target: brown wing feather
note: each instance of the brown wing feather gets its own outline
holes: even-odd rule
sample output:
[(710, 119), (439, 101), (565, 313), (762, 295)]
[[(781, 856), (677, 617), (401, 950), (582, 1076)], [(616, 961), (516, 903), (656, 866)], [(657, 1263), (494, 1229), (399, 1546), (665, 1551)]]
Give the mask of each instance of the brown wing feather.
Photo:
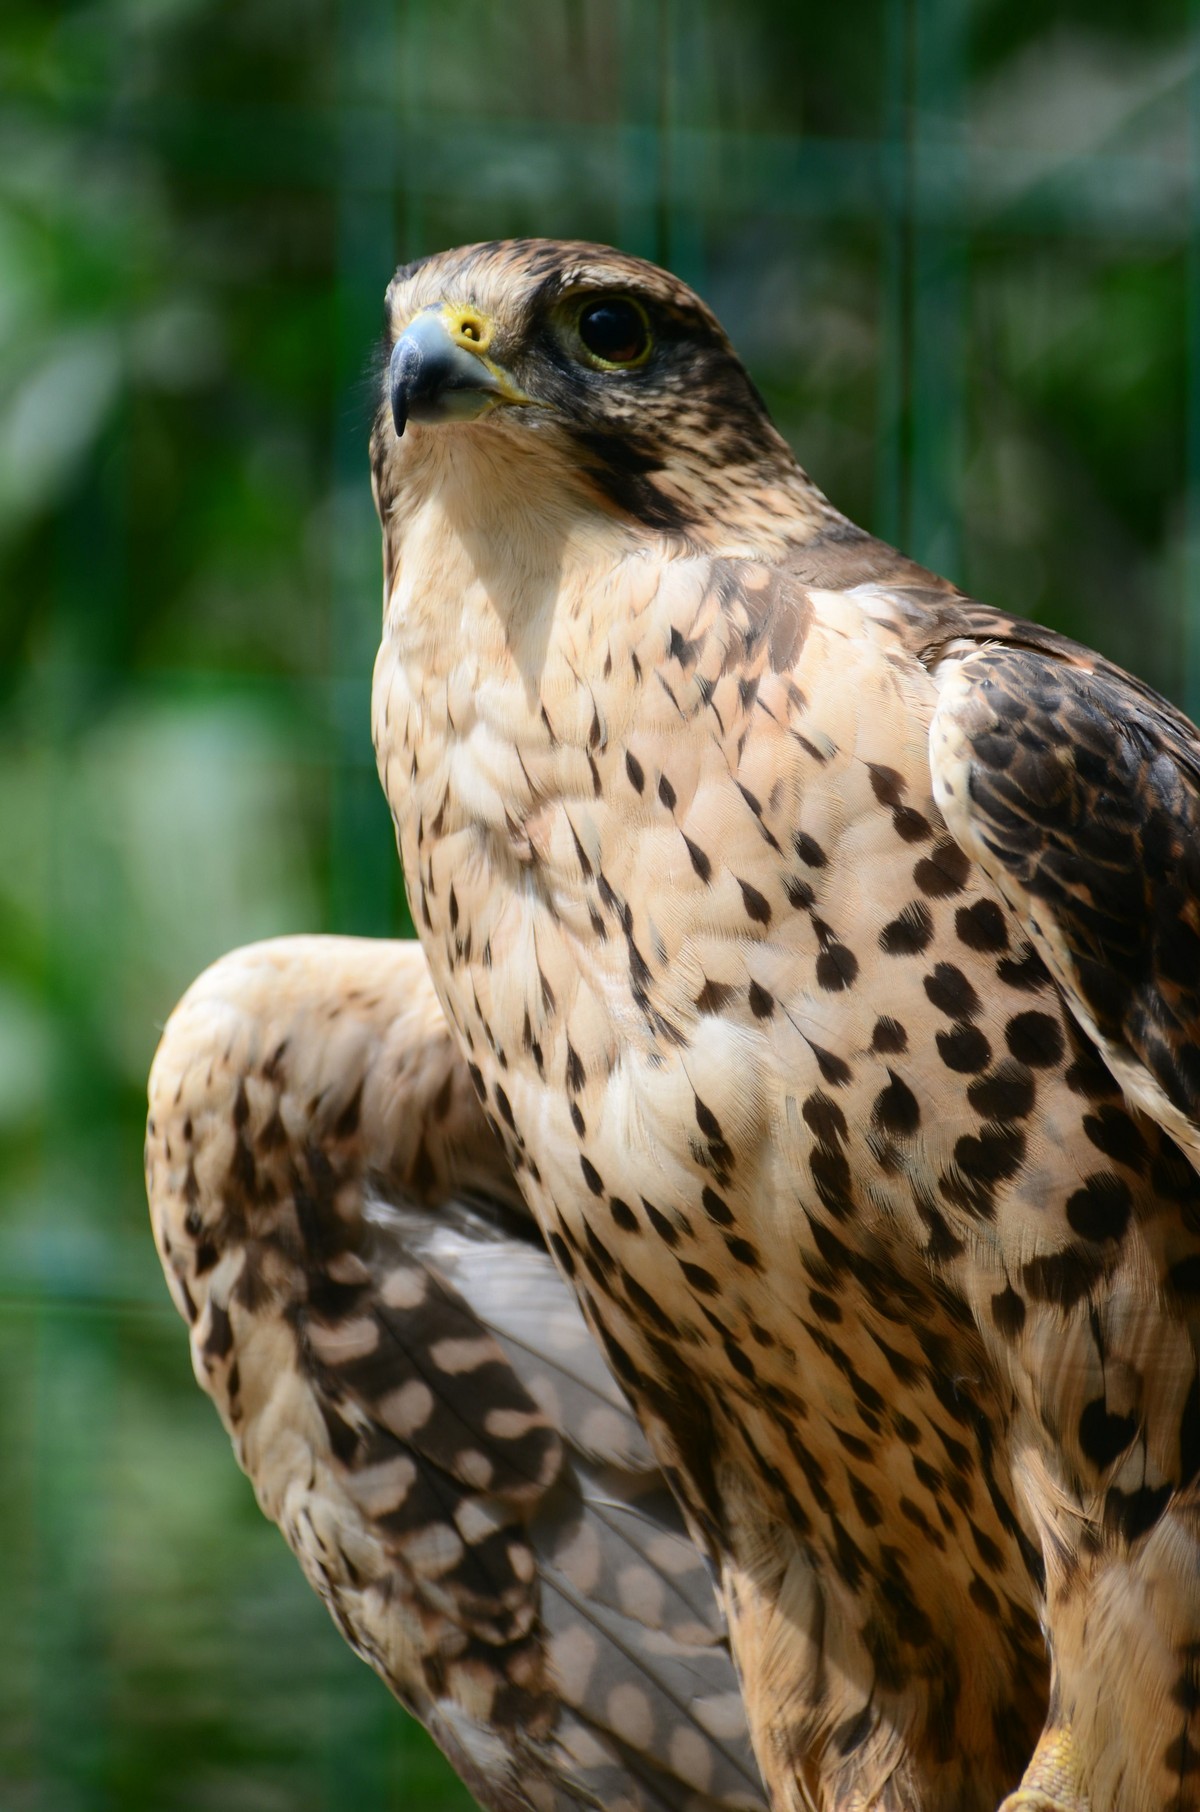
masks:
[(152, 1075), (146, 1170), (156, 1238), (177, 1303), (190, 1325), (196, 1375), (216, 1402), (265, 1513), (277, 1522), (347, 1639), (430, 1730), (481, 1802), (496, 1812), (606, 1805), (638, 1812), (762, 1803), (734, 1676), (709, 1579), (627, 1407), (523, 1208), (447, 1032), (418, 947), (295, 938), (233, 954), (199, 980), (169, 1023)]
[(1194, 726), (1148, 688), (1071, 644), (1030, 630), (1027, 644), (952, 642), (935, 669), (942, 698), (930, 734), (935, 793), (951, 831), (1019, 913), (1084, 1028), (1096, 1039), (1126, 1092), (1196, 1156), (1200, 1153), (1200, 748)]

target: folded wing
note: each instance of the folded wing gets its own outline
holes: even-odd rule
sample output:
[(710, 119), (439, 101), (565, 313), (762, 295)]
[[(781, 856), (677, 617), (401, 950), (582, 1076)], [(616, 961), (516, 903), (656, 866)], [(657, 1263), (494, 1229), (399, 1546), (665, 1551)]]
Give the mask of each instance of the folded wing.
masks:
[(952, 643), (934, 670), (942, 694), (931, 732), (931, 758), (937, 801), (957, 842), (985, 871), (1020, 917), (1084, 1030), (1095, 1040), (1129, 1099), (1152, 1117), (1200, 1164), (1200, 748), (1194, 728), (1162, 698), (1096, 656), (1028, 625), (1028, 642), (980, 640)]
[(737, 1685), (707, 1572), (622, 1396), (524, 1209), (452, 1045), (417, 946), (292, 938), (234, 953), (197, 981), (168, 1024), (152, 1075), (146, 1173), (156, 1238), (175, 1301), (189, 1324), (195, 1374), (216, 1403), (265, 1513), (278, 1524), (347, 1640), (431, 1732), (488, 1812), (604, 1807), (632, 1812), (762, 1805)]

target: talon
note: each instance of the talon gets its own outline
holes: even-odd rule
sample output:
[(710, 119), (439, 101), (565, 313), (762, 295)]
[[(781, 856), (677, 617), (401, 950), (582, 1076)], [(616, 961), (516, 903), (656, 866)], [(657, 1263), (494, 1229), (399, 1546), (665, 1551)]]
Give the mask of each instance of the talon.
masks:
[(1080, 1793), (1073, 1739), (1069, 1727), (1044, 1731), (1021, 1786), (1003, 1800), (998, 1812), (1088, 1812), (1088, 1799)]

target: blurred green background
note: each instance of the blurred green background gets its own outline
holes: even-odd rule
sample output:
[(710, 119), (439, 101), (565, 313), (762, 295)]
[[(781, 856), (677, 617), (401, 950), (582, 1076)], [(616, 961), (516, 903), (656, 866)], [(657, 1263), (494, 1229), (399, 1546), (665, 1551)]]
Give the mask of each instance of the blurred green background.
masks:
[(384, 932), (405, 926), (399, 881), (368, 742), (368, 685), (379, 610), (378, 550), (363, 454), (382, 292), (397, 259), (462, 241), (517, 233), (598, 237), (669, 263), (713, 300), (804, 462), (843, 509), (989, 599), (1086, 637), (1193, 708), (1200, 696), (1200, 85), (1195, 17), (1177, 0), (865, 0), (840, 7), (775, 0), (260, 0), (6, 0), (0, 31), (0, 1812), (445, 1812), (468, 1803), (436, 1754), (341, 1645), (234, 1465), (214, 1413), (196, 1391), (146, 1227), (139, 1165), (144, 1079), (164, 1015), (197, 969), (234, 943), (295, 928)]

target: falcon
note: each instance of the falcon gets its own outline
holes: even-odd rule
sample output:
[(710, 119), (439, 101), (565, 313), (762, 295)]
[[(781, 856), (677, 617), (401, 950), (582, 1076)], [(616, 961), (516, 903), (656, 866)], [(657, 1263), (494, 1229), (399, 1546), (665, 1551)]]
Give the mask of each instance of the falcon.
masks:
[[(591, 244), (520, 241), (464, 248), (401, 268), (389, 289), (386, 369), (370, 457), (384, 545), (384, 626), (374, 685), (374, 740), (428, 972), (426, 1036), (444, 1039), (491, 1132), (490, 1192), (519, 1192), (716, 1575), (756, 1759), (776, 1812), (1152, 1811), (1200, 1807), (1200, 1379), (1198, 732), (1161, 697), (1079, 645), (970, 599), (841, 517), (795, 462), (716, 319), (683, 283), (643, 262)], [(161, 1053), (152, 1097), (159, 1245), (202, 1352), (213, 1297), (290, 1404), (266, 1420), (286, 1459), (241, 1456), (316, 1581), (347, 1526), (323, 1482), (327, 1453), (359, 1463), (380, 1425), (411, 1445), (408, 1402), (377, 1354), (391, 1312), (376, 1222), (302, 1181), (270, 1182), (272, 1039), (263, 1037), (189, 1184), (184, 1087)], [(367, 1370), (337, 1422), (312, 1415), (324, 1364)], [(383, 1057), (378, 1108), (432, 1130), (431, 1108), (389, 1069)], [(366, 979), (347, 994), (331, 961), (320, 981), (318, 1020), (377, 1001)], [(511, 1420), (486, 1420), (469, 1453), (503, 1470)], [(343, 1608), (344, 1625), (369, 1659), (400, 1637)], [(453, 1132), (424, 1142), (435, 1177), (476, 1149)], [(228, 1038), (204, 1030), (192, 1075), (219, 1071)], [(320, 1168), (334, 1135), (281, 1116)], [(551, 1669), (546, 1726), (580, 1716)], [(422, 1441), (454, 1440), (420, 1395)], [(322, 1091), (302, 1080), (296, 1099), (321, 1118)], [(501, 1695), (493, 1653), (478, 1676)]]

